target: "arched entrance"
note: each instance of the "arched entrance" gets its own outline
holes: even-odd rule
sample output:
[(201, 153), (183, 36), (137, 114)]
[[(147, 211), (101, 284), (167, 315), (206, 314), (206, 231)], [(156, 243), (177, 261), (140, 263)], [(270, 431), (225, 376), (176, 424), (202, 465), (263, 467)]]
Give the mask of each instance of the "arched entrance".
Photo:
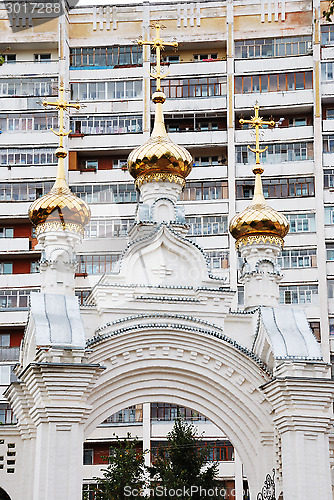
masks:
[(228, 339), (221, 337), (214, 330), (186, 327), (179, 325), (151, 325), (149, 329), (123, 325), (123, 334), (101, 337), (91, 344), (90, 361), (106, 367), (90, 396), (88, 403), (92, 409), (85, 427), (86, 438), (109, 415), (133, 404), (153, 402), (160, 400), (196, 409), (219, 427), (233, 444), (241, 457), (253, 496), (259, 491), (266, 474), (273, 468), (273, 449), (274, 431), (271, 413), (271, 406), (262, 393), (260, 387), (271, 379), (271, 375), (259, 361), (247, 351)]

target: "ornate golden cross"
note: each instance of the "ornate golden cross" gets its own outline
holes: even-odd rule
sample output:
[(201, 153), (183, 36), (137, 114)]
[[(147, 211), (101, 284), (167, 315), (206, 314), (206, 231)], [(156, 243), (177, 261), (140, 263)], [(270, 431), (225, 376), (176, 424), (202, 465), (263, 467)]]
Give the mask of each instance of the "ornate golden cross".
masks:
[(153, 47), (156, 51), (156, 73), (154, 74), (150, 72), (151, 77), (157, 79), (157, 91), (161, 91), (161, 80), (167, 76), (169, 72), (163, 75), (161, 73), (161, 51), (163, 51), (165, 46), (170, 46), (177, 47), (179, 43), (175, 41), (171, 43), (164, 42), (160, 37), (160, 32), (161, 26), (158, 22), (155, 26), (156, 32), (156, 38), (151, 41), (137, 40), (138, 44), (142, 46), (145, 45), (149, 45)]
[(64, 88), (63, 82), (61, 79), (59, 90), (59, 99), (54, 102), (49, 102), (45, 100), (42, 103), (44, 107), (51, 106), (55, 106), (59, 111), (59, 133), (51, 129), (54, 134), (60, 137), (59, 147), (63, 149), (63, 137), (69, 135), (70, 131), (66, 133), (64, 131), (64, 112), (71, 108), (80, 109), (80, 104), (78, 103), (74, 104), (70, 104), (70, 103), (64, 100), (64, 93), (65, 89)]
[(249, 149), (256, 154), (256, 165), (260, 164), (260, 153), (265, 152), (268, 147), (267, 145), (264, 149), (260, 149), (259, 132), (259, 128), (263, 128), (263, 125), (275, 126), (275, 122), (273, 119), (268, 121), (263, 120), (263, 118), (259, 116), (259, 106), (255, 104), (254, 108), (255, 112), (255, 116), (252, 116), (250, 120), (240, 119), (239, 122), (242, 125), (247, 123), (252, 125), (251, 127), (255, 128), (256, 134), (256, 144), (255, 149), (251, 148), (248, 144)]

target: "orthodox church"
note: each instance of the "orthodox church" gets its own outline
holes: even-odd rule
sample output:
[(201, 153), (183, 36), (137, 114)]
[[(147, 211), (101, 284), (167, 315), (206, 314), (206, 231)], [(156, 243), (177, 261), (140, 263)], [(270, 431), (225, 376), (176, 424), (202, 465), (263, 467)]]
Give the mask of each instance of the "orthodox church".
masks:
[(131, 153), (128, 159), (128, 168), (140, 193), (135, 223), (130, 232), (128, 245), (116, 267), (95, 285), (88, 299), (88, 307), (80, 308), (74, 290), (76, 250), (90, 217), (90, 207), (72, 193), (66, 181), (64, 163), (67, 153), (63, 146), (63, 114), (68, 107), (61, 94), (58, 104), (61, 120), (57, 178), (51, 192), (32, 203), (29, 212), (42, 252), (40, 271), (42, 278), (41, 292), (31, 294), (30, 312), (16, 373), (17, 379), (5, 392), (18, 420), (17, 426), (4, 431), (4, 441), (14, 443), (17, 455), (15, 476), (0, 470), (0, 484), (14, 500), (80, 500), (82, 493), (82, 447), (85, 440), (103, 420), (113, 413), (134, 404), (164, 401), (196, 409), (224, 432), (240, 456), (248, 479), (251, 499), (331, 500), (330, 437), (334, 388), (328, 365), (301, 309), (278, 304), (280, 270), (277, 263), (289, 226), (287, 219), (267, 204), (262, 191), (259, 137), (258, 132), (263, 123), (257, 108), (251, 122), (256, 131), (255, 194), (247, 209), (230, 220), (230, 230), (243, 263), (240, 276), (245, 286), (245, 310), (232, 310), (232, 301), (236, 292), (225, 285), (224, 281), (212, 275), (203, 250), (187, 238), (184, 211), (178, 200), (192, 166), (192, 158), (188, 151), (169, 140), (164, 124), (163, 107), (166, 98), (158, 84), (152, 100), (155, 104), (155, 123), (150, 139)]

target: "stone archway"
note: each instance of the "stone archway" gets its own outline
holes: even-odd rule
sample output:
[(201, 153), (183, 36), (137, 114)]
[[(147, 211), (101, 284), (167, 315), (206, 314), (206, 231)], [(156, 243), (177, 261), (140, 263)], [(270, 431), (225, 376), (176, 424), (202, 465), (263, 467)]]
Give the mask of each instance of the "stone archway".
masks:
[(105, 369), (91, 393), (88, 402), (92, 409), (85, 426), (86, 438), (108, 415), (133, 404), (162, 400), (193, 408), (203, 414), (223, 431), (236, 448), (244, 465), (253, 497), (261, 488), (265, 476), (274, 466), (274, 452), (273, 448), (274, 428), (271, 413), (271, 406), (262, 393), (260, 386), (272, 379), (271, 375), (259, 361), (246, 350), (227, 339), (217, 338), (217, 333), (213, 331), (194, 331), (177, 325), (145, 328), (139, 329), (138, 326), (125, 328), (126, 332), (119, 335), (110, 334), (98, 339), (91, 345), (90, 362), (104, 365)]

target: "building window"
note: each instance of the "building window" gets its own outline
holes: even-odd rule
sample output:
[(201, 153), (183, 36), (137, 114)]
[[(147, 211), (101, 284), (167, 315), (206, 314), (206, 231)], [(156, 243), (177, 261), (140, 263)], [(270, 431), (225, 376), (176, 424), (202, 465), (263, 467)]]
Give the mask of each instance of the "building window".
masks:
[(16, 54), (4, 54), (3, 56), (5, 60), (6, 63), (15, 63), (17, 61)]
[(96, 492), (98, 488), (98, 487), (97, 483), (92, 483), (88, 484), (83, 484), (82, 489), (82, 498), (85, 500), (96, 500)]
[(14, 228), (4, 227), (0, 227), (0, 238), (13, 238), (14, 236)]
[(331, 335), (334, 334), (334, 317), (330, 317), (332, 318), (329, 318), (329, 332)]
[(310, 321), (309, 324), (312, 331), (318, 342), (321, 342), (321, 334), (320, 325), (320, 321)]
[(51, 53), (45, 53), (43, 54), (34, 54), (34, 58), (35, 62), (50, 62), (51, 60)]
[(73, 100), (117, 100), (138, 99), (142, 99), (142, 81), (138, 80), (121, 80), (123, 81), (89, 82), (77, 82), (71, 83), (71, 95)]
[(92, 449), (88, 449), (84, 448), (83, 453), (83, 465), (92, 465), (93, 463), (94, 450)]
[(221, 156), (199, 156), (194, 158), (194, 167), (201, 166), (217, 166), (222, 165), (227, 163), (227, 161), (225, 157)]
[(0, 334), (0, 347), (10, 347), (10, 334)]
[(193, 59), (194, 57), (194, 61), (198, 62), (199, 61), (206, 61), (217, 60), (218, 58), (218, 54), (216, 53), (205, 53), (201, 54), (194, 54)]
[(187, 217), (186, 220), (187, 224), (189, 224), (188, 236), (204, 236), (213, 235), (226, 234), (228, 230), (228, 225), (227, 216), (223, 216), (207, 216), (191, 217)]
[[(0, 425), (5, 425), (16, 424), (17, 420), (13, 412), (8, 403), (0, 403)], [(6, 380), (6, 376), (5, 375), (4, 381)], [(2, 384), (5, 385), (9, 385), (9, 381), (8, 384)], [(10, 368), (12, 367), (7, 367)], [(14, 454), (15, 456), (15, 451)]]
[(281, 254), (278, 258), (278, 264), (281, 268), (285, 269), (296, 268), (300, 268), (317, 267), (317, 263), (316, 248), (312, 249), (287, 249), (283, 250)]
[(209, 450), (206, 457), (208, 461), (234, 461), (234, 449), (232, 444), (228, 441), (217, 441), (213, 442), (211, 441), (207, 441), (202, 444), (202, 446), (208, 446)]
[(56, 96), (58, 93), (57, 87), (57, 83), (55, 79), (42, 78), (26, 79), (22, 78), (22, 79), (11, 78), (13, 79), (1, 79), (0, 84), (0, 97), (13, 97), (42, 96), (40, 97), (49, 96)]
[(120, 258), (120, 254), (112, 254), (110, 255), (83, 255), (77, 256), (78, 266), (77, 273), (82, 274), (102, 274), (110, 272), (115, 264)]
[(28, 308), (28, 301), (31, 290), (16, 290), (10, 289), (12, 290), (0, 290), (0, 308)]
[[(180, 79), (165, 79), (161, 81), (162, 91), (166, 94), (167, 98), (185, 98), (208, 97), (220, 96), (226, 94), (226, 76), (218, 76), (216, 77), (211, 77)], [(156, 82), (152, 80), (152, 91), (155, 92), (156, 88)]]
[(228, 251), (220, 250), (217, 250), (213, 251), (207, 251), (205, 252), (209, 261), (210, 268), (213, 270), (218, 269), (228, 269), (229, 265), (229, 253)]
[(139, 405), (134, 405), (121, 410), (115, 413), (106, 419), (102, 424), (123, 423), (128, 423), (141, 422), (143, 421), (142, 408), (142, 404), (137, 404)]
[[(301, 197), (314, 196), (314, 177), (302, 178), (278, 178), (262, 179), (264, 197), (268, 198), (274, 198)], [(253, 197), (254, 187), (253, 180), (236, 180), (236, 193), (237, 199), (247, 199)]]
[(322, 46), (327, 45), (333, 45), (334, 43), (334, 26), (331, 24), (321, 25), (321, 44)]
[(325, 189), (332, 188), (334, 187), (334, 169), (324, 169), (324, 187)]
[[(1, 365), (0, 368), (0, 385), (8, 385), (10, 384), (11, 366), (9, 365)], [(2, 416), (0, 411), (0, 418)]]
[(290, 233), (305, 232), (315, 232), (315, 214), (285, 214), (289, 222), (290, 226)]
[(323, 152), (326, 153), (333, 153), (334, 151), (334, 135), (327, 135), (329, 136), (324, 136), (323, 141)]
[(330, 225), (334, 224), (334, 207), (330, 206), (326, 206), (324, 211), (325, 213), (325, 224)]
[(30, 273), (38, 273), (39, 271), (39, 261), (32, 261), (30, 264)]
[(303, 35), (305, 36), (258, 39), (251, 39), (236, 41), (235, 44), (235, 59), (243, 59), (273, 57), (281, 57), (311, 54), (312, 52), (312, 35)]
[(81, 185), (76, 185), (71, 187), (72, 192), (85, 201), (90, 204), (97, 203), (135, 203), (137, 200), (137, 192), (133, 183), (129, 184), (105, 184)]
[(238, 286), (237, 290), (238, 296), (238, 305), (244, 305), (244, 287), (242, 286)]
[(25, 149), (0, 149), (0, 166), (24, 166), (35, 165), (54, 164), (58, 163), (53, 149), (49, 148), (31, 149)]
[[(38, 198), (49, 192), (52, 187), (53, 182), (37, 182), (23, 183), (19, 182), (11, 183), (7, 182), (5, 183), (0, 183), (0, 202), (15, 201), (33, 201)], [(1, 228), (0, 231), (0, 238), (1, 236)]]
[(195, 182), (187, 183), (185, 188), (180, 197), (180, 201), (194, 201), (222, 199), (228, 199), (228, 185), (227, 181), (205, 181), (203, 182)]
[(334, 66), (333, 62), (323, 62), (321, 63), (321, 67), (322, 73), (321, 78), (323, 82), (328, 81), (330, 81), (334, 79), (333, 74), (334, 76)]
[[(266, 144), (261, 147), (269, 147), (266, 151), (261, 154), (261, 162), (269, 164), (279, 163), (289, 161), (294, 161), (313, 160), (313, 142), (300, 142), (296, 143), (288, 143)], [(255, 163), (255, 155), (247, 146), (241, 145), (236, 145), (236, 162), (246, 164), (251, 163)]]
[(129, 46), (94, 47), (72, 48), (70, 50), (70, 67), (84, 67), (88, 66), (97, 67), (138, 66), (142, 65), (142, 48), (136, 45)]
[(173, 421), (179, 418), (194, 421), (205, 421), (208, 419), (196, 411), (185, 407), (174, 404), (159, 402), (157, 403), (151, 403), (151, 421)]
[(11, 262), (0, 262), (0, 274), (13, 274), (13, 263)]
[(283, 91), (281, 92), (308, 89), (313, 89), (312, 75), (312, 71), (307, 72), (289, 73), (283, 73), (267, 75), (237, 76), (235, 78), (235, 93), (238, 94), (259, 93), (274, 92)]
[(121, 159), (117, 158), (119, 159), (113, 159), (112, 162), (112, 168), (115, 169), (127, 169), (127, 158)]
[(291, 286), (281, 286), (280, 289), (280, 300), (279, 300), (281, 304), (301, 304), (305, 305), (309, 304), (318, 305), (318, 285), (293, 285)]
[(179, 63), (180, 61), (180, 56), (178, 55), (172, 55), (168, 54), (168, 55), (163, 56), (163, 62), (168, 63)]
[(73, 133), (77, 133), (91, 135), (112, 134), (138, 133), (142, 132), (142, 117), (138, 115), (139, 116), (94, 116), (87, 117), (77, 117), (71, 119), (70, 126)]
[(99, 219), (95, 220), (91, 220), (89, 224), (85, 227), (85, 238), (101, 238), (122, 237), (126, 237), (128, 232), (130, 228), (134, 223), (134, 219)]
[(75, 296), (78, 297), (78, 301), (80, 306), (86, 304), (86, 300), (88, 297), (90, 293), (90, 290), (76, 290), (75, 292)]

